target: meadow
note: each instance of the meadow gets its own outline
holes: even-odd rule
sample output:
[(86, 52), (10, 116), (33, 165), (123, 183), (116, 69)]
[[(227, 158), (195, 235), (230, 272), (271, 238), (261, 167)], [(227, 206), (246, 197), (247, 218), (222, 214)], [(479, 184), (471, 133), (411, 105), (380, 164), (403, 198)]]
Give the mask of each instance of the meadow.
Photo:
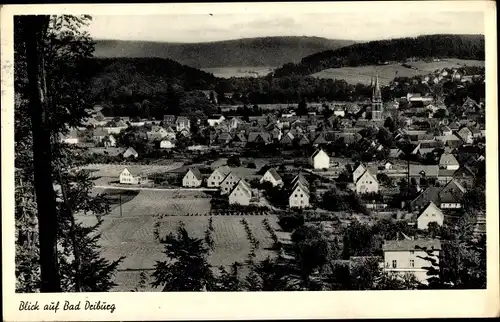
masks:
[[(163, 253), (164, 247), (155, 237), (155, 229), (161, 238), (172, 232), (176, 232), (178, 226), (182, 221), (191, 236), (199, 238), (203, 238), (209, 224), (210, 200), (209, 196), (201, 192), (191, 191), (143, 191), (132, 193), (122, 196), (122, 213), (116, 203), (116, 195), (124, 191), (109, 189), (100, 192), (109, 196), (113, 202), (111, 214), (103, 217), (103, 223), (100, 230), (101, 236), (99, 243), (102, 248), (102, 256), (109, 260), (115, 260), (121, 256), (126, 256), (125, 260), (120, 264), (115, 281), (118, 285), (113, 291), (131, 291), (136, 287), (140, 279), (141, 272), (145, 272), (149, 282), (156, 261), (167, 259)], [(260, 246), (257, 252), (257, 260), (261, 260), (274, 255), (274, 251), (269, 249), (272, 245), (271, 237), (262, 224), (263, 218), (268, 218), (272, 226), (278, 230), (278, 216), (269, 214), (245, 216), (238, 215), (224, 216), (212, 216), (214, 231), (213, 236), (215, 249), (208, 258), (214, 268), (230, 265), (236, 261), (245, 262), (251, 248), (241, 219), (245, 217), (255, 238), (259, 241)], [(96, 219), (91, 216), (78, 215), (79, 221), (89, 225), (95, 223)], [(283, 239), (287, 239), (287, 233), (277, 231), (278, 236)], [(150, 285), (140, 291), (152, 290)]]
[(206, 72), (211, 73), (216, 77), (222, 78), (241, 77), (253, 77), (264, 76), (268, 74), (273, 71), (276, 67), (262, 66), (260, 67), (228, 67), (206, 68), (201, 68), (201, 70)]
[(354, 84), (361, 83), (369, 86), (372, 76), (377, 75), (382, 86), (386, 85), (396, 77), (409, 77), (428, 74), (438, 69), (447, 68), (456, 68), (464, 66), (485, 66), (485, 62), (476, 60), (444, 59), (437, 62), (426, 62), (422, 61), (410, 62), (409, 64), (417, 69), (412, 69), (405, 67), (400, 64), (377, 65), (354, 67), (330, 68), (311, 75), (320, 78), (343, 79), (348, 83)]

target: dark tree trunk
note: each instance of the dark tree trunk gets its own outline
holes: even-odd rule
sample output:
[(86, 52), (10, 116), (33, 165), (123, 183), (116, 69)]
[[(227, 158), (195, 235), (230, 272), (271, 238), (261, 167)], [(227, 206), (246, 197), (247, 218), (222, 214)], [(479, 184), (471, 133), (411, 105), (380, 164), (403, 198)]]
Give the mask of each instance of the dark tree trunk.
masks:
[(29, 109), (32, 126), (33, 142), (34, 182), (36, 197), (38, 217), (41, 277), (41, 292), (61, 292), (57, 255), (57, 234), (58, 226), (55, 194), (53, 186), (52, 169), (52, 162), (51, 135), (47, 118), (47, 93), (45, 81), (45, 75), (42, 40), (47, 30), (50, 17), (38, 15), (22, 16), (22, 25), (26, 47), (29, 99)]

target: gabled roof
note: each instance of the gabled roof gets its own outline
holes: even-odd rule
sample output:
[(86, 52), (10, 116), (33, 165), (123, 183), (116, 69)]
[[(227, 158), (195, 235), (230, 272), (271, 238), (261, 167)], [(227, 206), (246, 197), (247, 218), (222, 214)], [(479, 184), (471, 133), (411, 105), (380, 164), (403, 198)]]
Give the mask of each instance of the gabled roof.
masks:
[(252, 195), (251, 191), (251, 187), (249, 185), (244, 179), (240, 179), (233, 189), (230, 194), (232, 194), (235, 190), (239, 189), (244, 193), (250, 198)]
[(441, 165), (459, 165), (458, 161), (457, 160), (453, 154), (447, 153), (443, 153), (440, 158), (439, 163)]
[(429, 250), (431, 249), (440, 250), (441, 248), (441, 244), (440, 240), (436, 239), (417, 239), (415, 240), (388, 240), (384, 241), (383, 247), (382, 247), (384, 251), (403, 251), (418, 250), (417, 247), (425, 248)]
[(441, 210), (434, 202), (430, 201), (426, 207), (422, 209), (422, 211), (418, 214), (417, 218), (418, 218), (425, 212), (429, 209), (433, 209), (433, 210), (438, 212), (442, 214), (442, 212)]
[(292, 189), (290, 191), (290, 196), (292, 195), (294, 191), (300, 187), (300, 189), (304, 191), (307, 194), (309, 194), (309, 188), (300, 181), (297, 181), (294, 185)]
[(190, 168), (186, 174), (190, 172), (194, 175), (196, 179), (201, 180), (202, 180), (202, 176), (198, 168)]
[(134, 176), (139, 176), (143, 174), (144, 172), (139, 167), (131, 166), (127, 166), (122, 172), (126, 169), (131, 174)]
[(322, 152), (326, 155), (328, 156), (328, 155), (324, 150), (320, 148), (321, 149), (317, 149), (311, 156), (311, 158), (315, 158), (318, 154)]
[(248, 136), (248, 142), (255, 142), (262, 141), (266, 143), (271, 143), (270, 134), (266, 132), (250, 132)]
[(214, 171), (218, 171), (221, 175), (226, 176), (231, 172), (231, 170), (229, 166), (225, 165), (223, 166), (221, 166), (215, 169)]
[(128, 153), (129, 154), (138, 154), (136, 150), (132, 147), (129, 147), (124, 153), (124, 154)]
[(358, 178), (356, 183), (360, 182), (360, 181), (363, 177), (367, 175), (371, 177), (372, 177), (375, 182), (379, 182), (378, 181), (376, 177), (376, 175), (375, 175), (368, 169), (364, 171)]
[(222, 181), (221, 184), (225, 182), (226, 182), (227, 179), (231, 177), (232, 177), (239, 181), (241, 178), (233, 172), (229, 172)]
[(267, 170), (267, 174), (268, 173), (272, 176), (275, 181), (282, 181), (282, 178), (281, 177), (274, 168), (271, 168)]

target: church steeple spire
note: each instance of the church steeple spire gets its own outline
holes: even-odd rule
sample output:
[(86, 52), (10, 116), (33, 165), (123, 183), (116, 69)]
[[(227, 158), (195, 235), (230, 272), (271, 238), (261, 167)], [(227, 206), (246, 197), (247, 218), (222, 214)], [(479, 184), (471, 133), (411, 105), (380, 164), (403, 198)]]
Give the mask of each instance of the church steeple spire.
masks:
[(373, 85), (373, 76), (372, 79), (372, 107), (371, 109), (372, 119), (378, 121), (382, 120), (383, 106), (383, 104), (378, 75), (376, 75), (375, 82)]
[(375, 81), (375, 84), (373, 86), (373, 100), (376, 101), (381, 100), (381, 92), (379, 84), (379, 78), (377, 74)]

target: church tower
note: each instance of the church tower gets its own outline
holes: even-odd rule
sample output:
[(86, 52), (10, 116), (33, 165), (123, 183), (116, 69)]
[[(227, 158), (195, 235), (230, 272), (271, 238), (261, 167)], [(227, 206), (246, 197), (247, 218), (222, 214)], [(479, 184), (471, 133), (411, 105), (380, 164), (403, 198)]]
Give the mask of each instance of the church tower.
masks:
[(372, 81), (372, 88), (373, 86), (372, 95), (372, 100), (371, 104), (372, 104), (371, 110), (372, 114), (372, 119), (378, 121), (382, 120), (383, 105), (378, 75), (377, 74), (374, 85), (373, 82), (373, 78)]

